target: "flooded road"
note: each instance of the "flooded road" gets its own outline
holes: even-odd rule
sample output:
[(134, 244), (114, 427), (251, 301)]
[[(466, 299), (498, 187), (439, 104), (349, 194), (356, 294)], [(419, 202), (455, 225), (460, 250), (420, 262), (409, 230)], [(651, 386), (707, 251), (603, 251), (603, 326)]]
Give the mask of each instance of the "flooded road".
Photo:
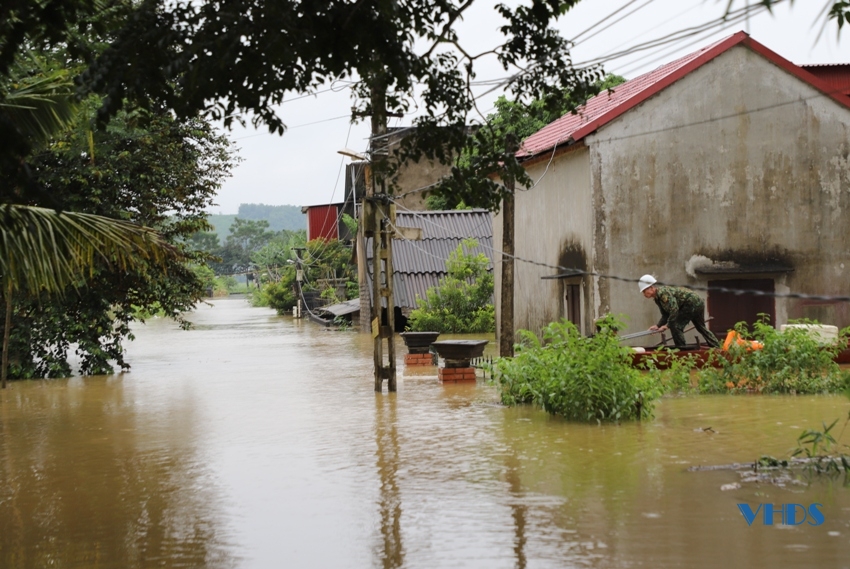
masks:
[[(397, 394), (373, 393), (371, 338), (363, 334), (330, 331), (228, 298), (200, 308), (191, 318), (197, 327), (188, 333), (161, 319), (135, 328), (137, 339), (128, 346), (131, 373), (53, 381), (14, 382), (0, 396), (0, 566), (4, 568), (332, 568), (797, 567), (850, 567), (850, 490), (837, 481), (787, 487), (745, 484), (738, 490), (720, 491), (722, 485), (740, 481), (731, 471), (687, 472), (688, 466), (751, 461), (761, 454), (786, 455), (801, 431), (847, 416), (850, 402), (842, 397), (702, 397), (663, 400), (652, 422), (617, 426), (573, 425), (529, 408), (500, 407), (496, 390), (486, 385), (439, 385), (434, 374), (402, 376)], [(764, 526), (760, 517), (749, 527), (735, 504), (821, 503), (825, 521), (822, 525)]]

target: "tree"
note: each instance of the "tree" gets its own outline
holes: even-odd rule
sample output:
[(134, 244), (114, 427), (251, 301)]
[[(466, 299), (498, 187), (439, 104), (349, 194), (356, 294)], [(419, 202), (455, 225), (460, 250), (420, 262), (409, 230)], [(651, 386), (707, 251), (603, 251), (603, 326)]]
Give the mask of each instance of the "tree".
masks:
[(259, 221), (247, 220), (236, 218), (230, 228), (228, 237), (218, 253), (222, 260), (219, 266), (219, 271), (223, 273), (242, 272), (246, 271), (251, 263), (251, 256), (264, 247), (274, 238), (275, 232), (268, 230), (269, 222), (264, 220)]
[[(0, 286), (5, 307), (0, 385), (5, 389), (8, 372), (16, 300), (23, 299), (37, 308), (85, 288), (100, 266), (123, 273), (142, 267), (151, 272), (160, 272), (168, 262), (182, 261), (180, 250), (168, 244), (157, 232), (127, 222), (83, 213), (59, 212), (20, 204), (2, 203), (0, 207)], [(25, 62), (11, 69), (0, 59), (0, 123), (4, 128), (3, 143), (0, 147), (0, 170), (5, 181), (0, 195), (5, 203), (22, 196), (27, 186), (34, 186), (26, 159), (33, 150), (44, 148), (50, 138), (69, 124), (77, 108), (72, 96), (70, 74), (62, 69), (51, 69), (48, 59), (30, 55)], [(5, 53), (6, 43), (0, 51)]]
[[(0, 386), (5, 389), (9, 365), (10, 344), (16, 296), (28, 299), (31, 306), (38, 306), (70, 295), (68, 289), (81, 289), (94, 274), (96, 265), (106, 266), (122, 272), (142, 266), (155, 270), (169, 260), (179, 260), (181, 256), (175, 248), (170, 246), (155, 231), (123, 221), (109, 219), (93, 215), (67, 212), (61, 214), (52, 210), (18, 205), (2, 204), (0, 208), (0, 279), (5, 308), (5, 313)], [(43, 344), (36, 349), (47, 350), (49, 345)]]
[(293, 248), (306, 246), (306, 230), (295, 231), (281, 230), (264, 246), (250, 255), (251, 260), (261, 274), (261, 278), (270, 282), (276, 282), (281, 280), (283, 270), (290, 265), (294, 264), (295, 256)]
[(412, 331), (435, 331), (451, 333), (493, 332), (495, 325), (495, 316), (492, 301), (494, 282), (492, 273), (488, 270), (490, 262), (484, 253), (473, 254), (466, 252), (479, 246), (475, 239), (468, 239), (450, 254), (446, 264), (447, 276), (441, 279), (437, 287), (432, 287), (427, 291), (425, 299), (417, 299), (419, 307), (412, 311), (408, 322)]
[[(551, 25), (579, 0), (531, 0), (529, 4), (513, 8), (499, 3), (495, 8), (504, 21), (497, 45), (478, 54), (468, 51), (458, 36), (458, 25), (475, 0), (409, 0), (402, 2), (323, 0), (208, 0), (200, 3), (187, 0), (143, 0), (116, 34), (109, 48), (95, 60), (81, 80), (88, 90), (106, 94), (101, 118), (114, 115), (127, 99), (172, 108), (180, 117), (202, 112), (227, 124), (251, 114), (255, 125), (265, 124), (272, 132), (283, 133), (287, 127), (275, 108), (290, 93), (309, 93), (336, 79), (352, 80), (357, 99), (353, 117), (372, 116), (377, 122), (388, 113), (403, 113), (412, 109), (417, 98), (422, 115), (416, 119), (414, 135), (406, 137), (397, 157), (391, 161), (377, 154), (371, 158), (376, 179), (387, 180), (401, 161), (425, 156), (448, 163), (467, 142), (467, 128), (477, 101), (471, 83), (475, 77), (477, 61), (493, 56), (508, 73), (503, 88), (518, 98), (543, 100), (548, 108), (560, 105), (566, 93), (585, 94), (601, 75), (597, 68), (573, 68), (568, 43)], [(491, 161), (513, 170), (517, 166), (504, 151)], [(499, 192), (497, 184), (480, 189)]]
[[(106, 130), (91, 130), (91, 121), (100, 101), (87, 101), (73, 125), (26, 161), (31, 180), (68, 210), (155, 227), (176, 254), (158, 265), (141, 257), (131, 265), (122, 266), (94, 257), (87, 277), (78, 284), (79, 289), (47, 300), (18, 295), (14, 300), (13, 320), (15, 324), (7, 352), (12, 362), (10, 370), (13, 377), (51, 377), (71, 374), (66, 352), (76, 342), (83, 374), (112, 372), (111, 359), (124, 370), (129, 367), (123, 356), (122, 340), (131, 337), (129, 323), (144, 318), (145, 314), (162, 313), (188, 326), (181, 315), (205, 295), (205, 281), (191, 266), (205, 261), (207, 255), (190, 247), (185, 240), (199, 230), (208, 229), (205, 210), (233, 163), (228, 142), (204, 122), (196, 119), (177, 120), (168, 113), (129, 109), (117, 115)], [(52, 246), (61, 253), (61, 244)]]
[(274, 308), (281, 314), (288, 312), (298, 300), (295, 287), (296, 279), (296, 264), (291, 262), (291, 247), (304, 247), (301, 263), (303, 278), (302, 289), (319, 293), (331, 303), (359, 296), (359, 291), (352, 261), (352, 250), (337, 239), (327, 240), (320, 238), (305, 243), (305, 232), (288, 232), (284, 231), (263, 249), (252, 256), (263, 277), (264, 286), (261, 293), (254, 296), (254, 304)]

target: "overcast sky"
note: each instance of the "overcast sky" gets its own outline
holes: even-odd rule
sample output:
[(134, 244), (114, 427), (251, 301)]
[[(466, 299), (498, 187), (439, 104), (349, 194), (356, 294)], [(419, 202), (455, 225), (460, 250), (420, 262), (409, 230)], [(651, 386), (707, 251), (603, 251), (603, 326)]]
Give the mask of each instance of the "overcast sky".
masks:
[[(338, 83), (313, 96), (296, 98), (281, 105), (279, 113), (290, 129), (281, 137), (249, 128), (236, 127), (228, 134), (237, 144), (242, 161), (220, 191), (211, 213), (236, 213), (240, 203), (262, 203), (272, 205), (309, 205), (342, 201), (343, 185), (340, 174), (345, 158), (336, 151), (346, 147), (363, 152), (368, 144), (369, 120), (351, 125), (349, 120), (352, 101), (348, 85)], [(823, 20), (817, 18), (827, 0), (787, 0), (771, 13), (763, 12), (743, 21), (686, 38), (659, 48), (636, 52), (605, 62), (604, 70), (630, 79), (738, 31), (747, 31), (756, 40), (796, 64), (850, 62), (850, 29), (837, 39), (836, 26), (832, 21), (818, 40)], [(671, 33), (719, 19), (724, 12), (729, 0), (582, 0), (577, 7), (561, 18), (558, 26), (565, 37), (577, 40), (572, 53), (575, 64), (608, 56)], [(461, 27), (461, 38), (468, 50), (483, 51), (498, 43), (500, 19), (493, 9), (497, 1), (480, 0), (467, 15)], [(507, 74), (493, 62), (484, 62), (477, 70), (479, 80), (502, 78)], [(500, 92), (495, 91), (480, 100), (482, 112), (488, 112)], [(390, 127), (410, 124), (411, 116), (400, 119), (390, 119)], [(747, 2), (757, 4), (757, 0), (735, 0), (732, 8), (743, 8)]]

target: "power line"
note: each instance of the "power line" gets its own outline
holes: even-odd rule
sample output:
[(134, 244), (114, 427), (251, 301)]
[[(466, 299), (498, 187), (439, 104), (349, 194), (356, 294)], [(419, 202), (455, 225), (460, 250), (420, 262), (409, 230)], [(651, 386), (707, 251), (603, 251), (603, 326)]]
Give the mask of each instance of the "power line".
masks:
[[(606, 26), (598, 30), (581, 41), (585, 42), (610, 28), (615, 24), (642, 9), (654, 1), (655, 0), (647, 0), (645, 3), (635, 8), (629, 12), (623, 14), (618, 18), (610, 23)], [(633, 0), (624, 6), (619, 10), (610, 15), (618, 14), (630, 5), (634, 3), (637, 0)], [(579, 39), (577, 35), (574, 39), (575, 40)]]
[[(688, 27), (644, 43), (633, 46), (623, 51), (610, 53), (582, 62), (578, 66), (589, 66), (611, 61), (641, 51), (680, 41), (698, 34), (718, 27), (722, 28), (727, 26), (731, 23), (736, 23), (750, 16), (750, 12), (757, 12), (766, 11), (767, 7), (762, 4), (749, 5), (734, 11), (730, 11), (732, 18), (713, 19), (700, 25)], [(776, 0), (777, 4), (784, 0)]]
[[(692, 290), (721, 292), (739, 295), (747, 295), (780, 298), (789, 298), (837, 302), (850, 302), (850, 296), (836, 296), (789, 292), (785, 293), (764, 291), (760, 290), (713, 286), (709, 287), (697, 285), (672, 283), (659, 280), (658, 284), (687, 288)], [(567, 267), (560, 265), (555, 265), (504, 253), (494, 248), (482, 244), (481, 246), (491, 250), (495, 256), (512, 258), (516, 261), (555, 270), (564, 275), (575, 276), (585, 276), (631, 283), (640, 283), (640, 278), (631, 277), (594, 271), (588, 271), (575, 267)], [(391, 200), (401, 209), (415, 216), (422, 217), (423, 221), (439, 228), (443, 231), (449, 231), (447, 227), (440, 225), (417, 212), (405, 208), (395, 200)], [(454, 235), (462, 240), (463, 236)], [(412, 242), (416, 248), (416, 243)]]
[[(339, 116), (320, 120), (288, 127), (284, 130), (291, 130), (304, 127), (322, 123), (329, 122), (346, 118), (351, 118), (351, 114), (347, 114)], [(232, 139), (235, 141), (242, 140), (259, 136), (268, 136), (273, 133), (259, 133)]]
[[(699, 34), (709, 32), (716, 28), (723, 29), (733, 24), (744, 20), (754, 14), (768, 10), (763, 4), (749, 5), (729, 12), (725, 18), (713, 19), (696, 26), (689, 27), (631, 47), (621, 51), (610, 53), (573, 65), (574, 68), (578, 69), (605, 64), (638, 52), (674, 44)], [(506, 86), (518, 77), (534, 70), (519, 71), (507, 77), (477, 82), (481, 85), (493, 85), (484, 92), (474, 96), (475, 101), (480, 99), (502, 87)], [(776, 0), (775, 5), (785, 0)]]

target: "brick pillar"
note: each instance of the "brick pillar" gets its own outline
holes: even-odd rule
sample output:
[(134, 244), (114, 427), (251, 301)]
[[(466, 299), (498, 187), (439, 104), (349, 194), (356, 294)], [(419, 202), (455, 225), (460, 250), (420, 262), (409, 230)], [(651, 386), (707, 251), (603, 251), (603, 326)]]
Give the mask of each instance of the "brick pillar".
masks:
[(409, 354), (411, 353), (405, 355), (404, 362), (406, 366), (414, 367), (415, 366), (435, 366), (434, 356), (430, 353), (420, 354)]
[(438, 369), (438, 377), (441, 382), (447, 383), (476, 382), (476, 377), (475, 368), (471, 367), (444, 367)]

